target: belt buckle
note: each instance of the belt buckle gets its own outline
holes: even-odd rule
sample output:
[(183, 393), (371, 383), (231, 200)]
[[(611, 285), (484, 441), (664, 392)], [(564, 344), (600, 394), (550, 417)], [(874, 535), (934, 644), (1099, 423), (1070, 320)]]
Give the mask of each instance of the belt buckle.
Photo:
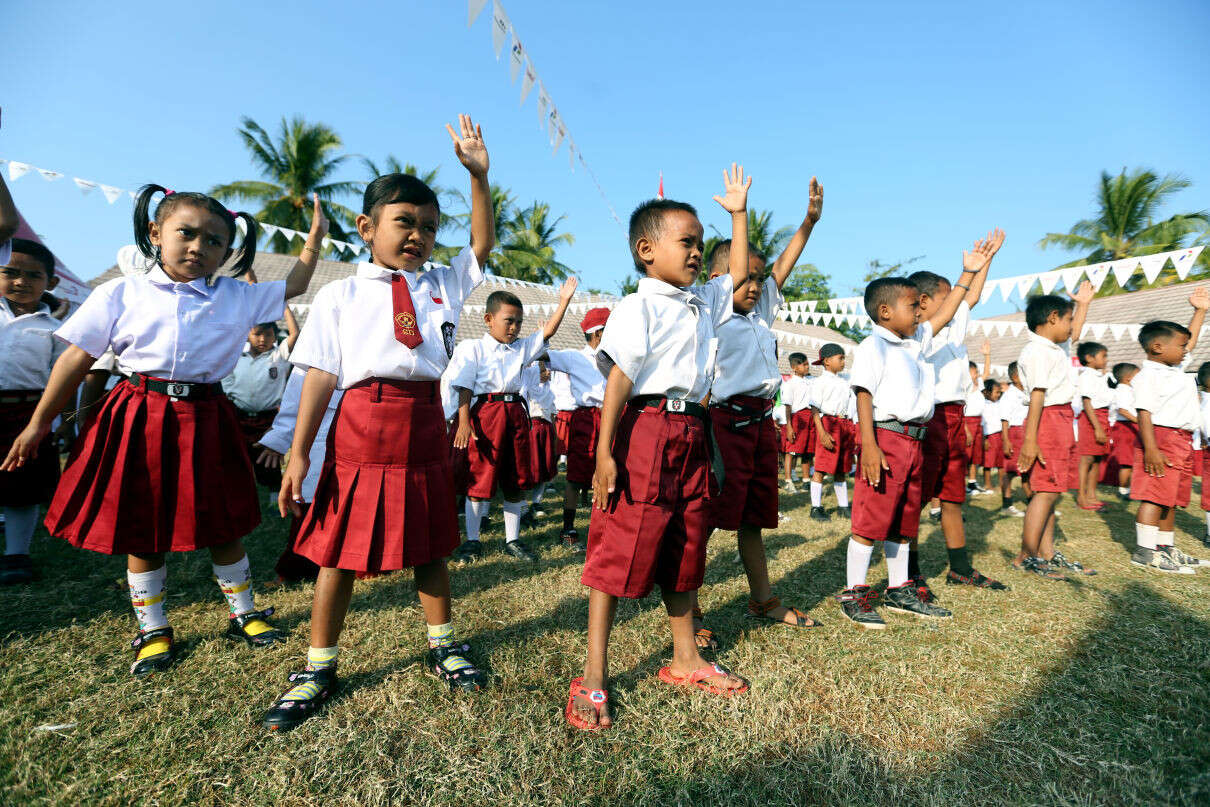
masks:
[(667, 401), (667, 410), (674, 413), (680, 413), (685, 411), (685, 401), (679, 400), (671, 400)]
[(171, 382), (167, 384), (167, 393), (170, 397), (181, 398), (187, 396), (189, 392), (189, 385), (181, 383)]

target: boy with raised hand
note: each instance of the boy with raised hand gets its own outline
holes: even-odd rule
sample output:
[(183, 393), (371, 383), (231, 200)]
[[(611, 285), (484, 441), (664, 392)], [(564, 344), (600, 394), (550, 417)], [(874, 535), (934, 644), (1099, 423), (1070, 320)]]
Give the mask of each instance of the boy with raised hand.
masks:
[[(934, 375), (934, 410), (923, 445), (923, 499), (940, 499), (941, 521), (950, 567), (945, 579), (947, 585), (968, 585), (996, 590), (1006, 589), (1005, 585), (983, 575), (971, 565), (967, 551), (962, 508), (966, 498), (967, 439), (964, 416), (967, 389), (971, 384), (971, 370), (965, 341), (972, 310), (980, 300), (987, 272), (982, 271), (975, 275), (948, 324), (933, 334), (923, 353)], [(953, 288), (946, 278), (928, 271), (918, 271), (908, 277), (920, 291), (919, 317), (927, 319), (946, 302)], [(916, 587), (921, 599), (929, 603), (935, 598), (919, 567), (916, 539), (909, 548), (909, 578)], [(976, 254), (981, 248), (989, 264), (1003, 244), (1005, 233), (997, 228), (976, 244)]]
[(1189, 297), (1194, 313), (1188, 329), (1174, 322), (1160, 320), (1146, 323), (1139, 333), (1139, 342), (1147, 358), (1132, 383), (1142, 446), (1135, 449), (1135, 472), (1132, 479), (1131, 499), (1140, 502), (1136, 518), (1136, 538), (1138, 547), (1131, 560), (1132, 564), (1161, 572), (1190, 574), (1210, 562), (1185, 554), (1174, 545), (1175, 510), (1189, 503), (1192, 475), (1192, 434), (1201, 424), (1201, 409), (1195, 376), (1185, 372), (1183, 365), (1195, 346), (1210, 305), (1210, 295), (1205, 288), (1198, 288)]
[(582, 582), (590, 588), (587, 657), (583, 676), (573, 679), (564, 713), (568, 724), (592, 731), (613, 725), (609, 709), (607, 649), (618, 597), (643, 598), (659, 583), (671, 625), (674, 659), (658, 675), (666, 684), (728, 696), (747, 690), (745, 681), (702, 659), (693, 634), (692, 593), (700, 587), (704, 574), (706, 542), (711, 528), (709, 500), (710, 427), (703, 401), (709, 392), (717, 341), (716, 329), (731, 316), (733, 288), (748, 279), (746, 199), (751, 180), (745, 181), (742, 166), (724, 172), (726, 194), (714, 197), (731, 215), (733, 238), (728, 274), (690, 289), (703, 264), (703, 228), (692, 205), (657, 199), (640, 205), (630, 217), (629, 242), (636, 268), (643, 276), (636, 292), (621, 300), (610, 315), (597, 357), (607, 379), (593, 484), (594, 505)]
[(1052, 580), (1065, 580), (1064, 568), (1084, 574), (1095, 574), (1094, 570), (1068, 559), (1054, 548), (1054, 507), (1059, 496), (1067, 490), (1075, 448), (1072, 402), (1076, 391), (1071, 371), (1070, 338), (1082, 330), (1094, 292), (1092, 285), (1085, 280), (1070, 300), (1053, 294), (1035, 296), (1026, 306), (1026, 323), (1031, 333), (1017, 361), (1021, 389), (1029, 397), (1017, 467), (1032, 492), (1023, 522), (1022, 548), (1012, 567)]
[(855, 391), (858, 411), (860, 466), (854, 489), (852, 536), (847, 549), (846, 588), (838, 598), (844, 616), (863, 628), (884, 629), (886, 624), (873, 606), (878, 594), (865, 583), (875, 541), (883, 542), (888, 572), (887, 608), (925, 618), (949, 618), (952, 612), (921, 600), (908, 575), (908, 542), (917, 537), (922, 500), (923, 443), (934, 408), (934, 373), (925, 358), (933, 336), (947, 325), (976, 279), (985, 272), (995, 250), (991, 244), (979, 240), (972, 251), (963, 253), (963, 271), (948, 295), (927, 320), (919, 323), (920, 289), (906, 277), (880, 278), (867, 285), (864, 298), (866, 311), (875, 324), (872, 333), (856, 349), (850, 382)]

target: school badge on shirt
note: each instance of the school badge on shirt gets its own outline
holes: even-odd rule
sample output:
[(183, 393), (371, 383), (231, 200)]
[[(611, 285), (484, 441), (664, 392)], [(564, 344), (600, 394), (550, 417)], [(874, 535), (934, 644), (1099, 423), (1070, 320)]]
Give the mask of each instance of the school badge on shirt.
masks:
[(409, 312), (398, 312), (394, 317), (396, 325), (404, 336), (413, 336), (417, 334), (415, 316)]
[(443, 336), (445, 347), (447, 351), (447, 357), (452, 358), (455, 346), (455, 338), (456, 324), (447, 322), (441, 325), (441, 329)]
[(275, 380), (278, 378), (279, 372), (278, 368), (275, 366), (271, 366), (268, 370), (268, 374), (270, 379)]

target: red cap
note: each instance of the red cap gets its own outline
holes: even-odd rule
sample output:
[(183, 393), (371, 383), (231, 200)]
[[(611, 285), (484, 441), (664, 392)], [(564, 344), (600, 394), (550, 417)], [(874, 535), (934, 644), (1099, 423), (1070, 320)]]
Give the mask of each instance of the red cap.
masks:
[(610, 309), (603, 307), (589, 309), (585, 314), (581, 322), (581, 329), (586, 334), (604, 328), (607, 320), (610, 314)]
[(814, 365), (822, 365), (827, 358), (838, 355), (844, 355), (844, 350), (840, 345), (833, 343), (827, 343), (821, 347), (818, 359), (811, 363)]

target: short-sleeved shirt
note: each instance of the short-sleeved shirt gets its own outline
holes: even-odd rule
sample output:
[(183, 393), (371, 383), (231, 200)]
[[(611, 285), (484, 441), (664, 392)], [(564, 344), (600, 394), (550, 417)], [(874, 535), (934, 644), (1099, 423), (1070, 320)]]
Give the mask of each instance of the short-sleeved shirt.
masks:
[(985, 400), (985, 406), (981, 417), (982, 433), (985, 436), (1000, 432), (1002, 427), (999, 411), (999, 401)]
[[(547, 355), (551, 371), (560, 373), (567, 381), (567, 393), (570, 397), (569, 406), (559, 402), (559, 409), (574, 409), (580, 407), (600, 407), (603, 402), (606, 379), (601, 373), (597, 365), (597, 351), (587, 345), (577, 350), (548, 350)], [(557, 402), (562, 391), (556, 388), (555, 393)]]
[(1049, 339), (1031, 332), (1018, 358), (1019, 375), (1028, 401), (1029, 393), (1036, 389), (1045, 389), (1044, 406), (1070, 405), (1075, 398), (1076, 390), (1072, 375), (1070, 356), (1070, 342), (1056, 343)]
[(0, 296), (0, 357), (0, 390), (36, 390), (45, 389), (53, 365), (65, 349), (65, 345), (54, 338), (54, 334), (62, 323), (51, 315), (49, 307), (42, 302), (33, 313), (15, 315), (8, 300)]
[[(287, 453), (291, 446), (296, 425), (303, 382), (306, 374), (299, 372), (290, 374), (282, 397), (280, 407), (271, 427), (259, 440), (260, 444), (281, 454)], [(334, 390), (329, 400), (308, 456), (310, 462), (307, 474), (302, 483), (301, 497), (305, 501), (312, 502), (325, 457), (327, 437), (331, 422), (343, 395), (342, 391)]]
[(768, 277), (763, 285), (760, 296), (752, 311), (743, 314), (736, 312), (719, 327), (717, 332), (719, 343), (714, 379), (711, 391), (712, 400), (724, 400), (733, 396), (742, 395), (770, 399), (775, 396), (781, 384), (781, 375), (778, 367), (776, 338), (771, 328), (777, 312), (784, 303), (784, 299), (774, 277)]
[(965, 417), (981, 417), (986, 407), (989, 403), (980, 390), (975, 387), (971, 383), (965, 399), (964, 412)]
[(542, 418), (553, 420), (557, 411), (554, 401), (554, 396), (549, 384), (541, 382), (541, 369), (538, 364), (534, 363), (527, 366), (522, 374), (522, 385), (521, 392), (528, 403), (530, 416), (534, 418)]
[(849, 380), (855, 390), (867, 390), (872, 396), (875, 421), (891, 420), (920, 423), (932, 418), (935, 400), (935, 371), (925, 358), (932, 336), (931, 324), (926, 322), (919, 325), (912, 337), (902, 337), (879, 325), (874, 326), (871, 334), (857, 346)]
[(232, 373), (222, 380), (223, 391), (236, 407), (247, 412), (260, 412), (278, 407), (282, 399), (291, 367), (289, 359), (290, 351), (288, 343), (283, 340), (270, 349), (254, 356), (249, 348), (240, 356)]
[(728, 273), (699, 286), (682, 289), (650, 276), (640, 279), (635, 293), (626, 296), (615, 306), (606, 325), (597, 356), (599, 369), (606, 378), (614, 365), (632, 381), (632, 396), (658, 395), (677, 400), (701, 402), (709, 392), (713, 378), (718, 339), (716, 330), (731, 316), (733, 281)]
[[(577, 408), (576, 400), (571, 391), (571, 382), (567, 373), (552, 370), (551, 377), (549, 384), (554, 397), (556, 408), (560, 411), (570, 411)], [(599, 370), (595, 369), (595, 353), (593, 369), (599, 376)]]
[(546, 342), (542, 331), (536, 331), (530, 335), (507, 344), (498, 341), (489, 333), (476, 340), (467, 340), (457, 344), (446, 375), (453, 388), (467, 389), (476, 396), (492, 393), (517, 393), (522, 391), (522, 376), (525, 369), (539, 356), (546, 351)]
[(1109, 374), (1103, 370), (1097, 370), (1085, 367), (1081, 369), (1077, 382), (1077, 393), (1082, 409), (1082, 399), (1088, 398), (1092, 407), (1097, 410), (1110, 407), (1113, 401), (1113, 390), (1108, 386)]
[[(343, 390), (368, 378), (427, 381), (440, 379), (453, 353), (460, 314), (466, 297), (485, 279), (471, 248), (466, 246), (447, 266), (427, 263), (425, 271), (409, 272), (384, 268), (369, 262), (358, 263), (355, 275), (328, 284), (318, 291), (290, 360), (297, 367), (318, 369), (338, 376), (337, 386)], [(394, 275), (402, 276), (408, 287), (422, 341), (416, 348), (410, 348), (395, 338), (392, 281)]]
[(849, 417), (852, 406), (852, 400), (855, 396), (847, 379), (835, 373), (826, 370), (819, 376), (814, 378), (809, 388), (809, 401), (811, 406), (819, 410), (820, 414), (838, 417)]
[(240, 356), (249, 330), (254, 324), (278, 320), (285, 310), (285, 281), (251, 284), (224, 275), (209, 283), (204, 277), (185, 283), (173, 281), (158, 265), (145, 274), (115, 278), (94, 289), (77, 311), (55, 332), (57, 337), (97, 358), (111, 347), (122, 370), (190, 383), (217, 383), (230, 374)]
[(1023, 426), (1028, 414), (1029, 396), (1015, 385), (1010, 384), (1001, 397), (997, 405), (1000, 420), (1006, 422), (1011, 427)]
[(971, 312), (970, 307), (964, 299), (959, 305), (951, 321), (930, 339), (924, 355), (934, 372), (934, 397), (936, 403), (948, 403), (965, 401), (969, 385), (969, 358), (965, 343)]
[(789, 378), (783, 381), (780, 390), (781, 400), (784, 405), (789, 406), (792, 414), (809, 408), (811, 404), (811, 385), (815, 382), (810, 376), (799, 376), (792, 373)]
[(1194, 375), (1184, 372), (1180, 366), (1171, 366), (1147, 359), (1132, 381), (1134, 392), (1134, 404), (1137, 410), (1150, 412), (1152, 425), (1192, 431), (1198, 428), (1201, 422), (1201, 405)]

